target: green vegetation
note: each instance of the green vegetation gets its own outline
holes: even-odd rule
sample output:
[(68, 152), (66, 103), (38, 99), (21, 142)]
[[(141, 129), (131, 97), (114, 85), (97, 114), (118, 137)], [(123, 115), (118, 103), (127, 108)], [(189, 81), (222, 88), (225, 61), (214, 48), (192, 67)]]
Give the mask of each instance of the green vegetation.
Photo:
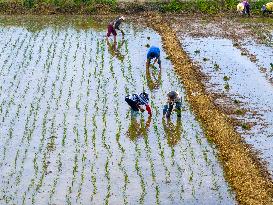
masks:
[(246, 112), (246, 110), (238, 109), (235, 111), (236, 116), (237, 115), (244, 115)]
[(225, 90), (227, 90), (227, 92), (230, 88), (229, 84), (226, 82), (224, 85)]
[(251, 126), (250, 125), (246, 123), (242, 123), (241, 127), (245, 130), (250, 130), (251, 128)]
[[(220, 1), (216, 0), (206, 0), (186, 1), (172, 0), (168, 3), (162, 2), (151, 2), (143, 4), (131, 3), (122, 4), (120, 7), (117, 0), (71, 0), (67, 1), (63, 0), (24, 0), (20, 1), (16, 0), (11, 2), (6, 0), (0, 2), (0, 7), (3, 8), (1, 12), (5, 12), (12, 13), (10, 12), (24, 13), (30, 10), (37, 13), (44, 13), (48, 14), (55, 13), (89, 13), (110, 12), (132, 12), (145, 11), (146, 9), (151, 10), (163, 12), (185, 12), (211, 14), (217, 14), (225, 12), (236, 12), (236, 6), (239, 2), (236, 0), (224, 0)], [(267, 4), (268, 0), (260, 0), (258, 1), (250, 1), (251, 7), (251, 12), (254, 14), (259, 14), (262, 12), (260, 10), (263, 4)]]
[(219, 64), (215, 63), (213, 68), (215, 69), (213, 70), (219, 71), (220, 69), (220, 68)]
[[(182, 11), (187, 12), (199, 12), (209, 14), (215, 14), (225, 12), (230, 12), (230, 11), (234, 12), (236, 11), (236, 7), (239, 1), (235, 0), (225, 0), (221, 1), (213, 0), (205, 0), (189, 1), (185, 1), (181, 2), (177, 0), (172, 0), (172, 1), (166, 4), (162, 4), (161, 9), (162, 12), (178, 12)], [(256, 14), (261, 12), (260, 11), (261, 7), (268, 2), (270, 1), (267, 0), (261, 0), (257, 1), (250, 1), (251, 7), (251, 12)]]
[(224, 76), (223, 79), (225, 81), (229, 81), (230, 79), (230, 77), (228, 76)]

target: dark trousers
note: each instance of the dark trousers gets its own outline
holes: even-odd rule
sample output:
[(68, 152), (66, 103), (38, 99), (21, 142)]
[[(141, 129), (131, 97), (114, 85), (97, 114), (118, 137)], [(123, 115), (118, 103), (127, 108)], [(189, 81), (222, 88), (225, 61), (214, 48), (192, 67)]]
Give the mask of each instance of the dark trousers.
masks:
[(139, 111), (139, 109), (136, 102), (132, 100), (127, 97), (125, 97), (125, 100), (132, 109), (132, 110), (137, 111)]
[[(164, 104), (163, 111), (163, 115), (166, 115), (166, 117), (170, 117), (172, 111), (174, 106), (174, 104), (170, 103), (169, 103), (165, 105)], [(177, 102), (175, 103), (175, 107), (177, 111), (177, 116), (180, 117), (181, 117), (181, 102)]]
[(243, 13), (248, 15), (249, 17), (250, 15), (250, 6), (248, 5), (247, 4), (244, 8)]

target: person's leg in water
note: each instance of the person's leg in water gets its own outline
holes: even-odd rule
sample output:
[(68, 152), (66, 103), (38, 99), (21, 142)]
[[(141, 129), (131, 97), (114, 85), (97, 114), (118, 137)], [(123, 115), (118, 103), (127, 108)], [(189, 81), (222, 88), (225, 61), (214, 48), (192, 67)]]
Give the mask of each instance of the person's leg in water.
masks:
[(181, 109), (182, 103), (180, 102), (176, 102), (176, 104), (175, 108), (177, 113), (177, 117), (180, 118), (181, 116)]
[(166, 115), (167, 118), (170, 118), (171, 113), (173, 109), (173, 104), (171, 103), (169, 103), (168, 108)]
[(131, 108), (131, 118), (137, 118), (137, 117), (139, 114), (139, 112), (134, 110)]

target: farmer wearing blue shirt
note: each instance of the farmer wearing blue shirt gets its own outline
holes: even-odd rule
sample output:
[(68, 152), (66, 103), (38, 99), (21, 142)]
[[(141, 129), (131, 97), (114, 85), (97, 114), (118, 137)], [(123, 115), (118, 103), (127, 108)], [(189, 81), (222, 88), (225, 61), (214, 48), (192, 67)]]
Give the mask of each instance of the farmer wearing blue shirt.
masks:
[(158, 47), (152, 46), (151, 48), (150, 46), (149, 52), (148, 50), (147, 57), (146, 68), (148, 69), (150, 65), (152, 59), (155, 59), (153, 64), (155, 64), (157, 62), (159, 66), (160, 70), (161, 68), (160, 52), (160, 49)]

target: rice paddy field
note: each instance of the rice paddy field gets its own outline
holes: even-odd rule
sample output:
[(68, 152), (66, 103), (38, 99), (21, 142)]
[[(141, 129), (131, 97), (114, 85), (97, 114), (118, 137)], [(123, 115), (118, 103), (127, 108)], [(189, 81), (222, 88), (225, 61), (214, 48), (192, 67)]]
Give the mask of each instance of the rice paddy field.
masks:
[[(126, 34), (123, 41), (119, 35), (117, 46), (105, 40), (105, 24), (95, 22), (91, 18), (78, 25), (77, 17), (70, 18), (46, 17), (41, 20), (33, 18), (31, 20), (1, 17), (0, 30), (0, 152), (0, 204), (157, 204), (237, 204), (234, 194), (229, 187), (224, 177), (222, 166), (217, 159), (215, 146), (207, 141), (199, 122), (194, 116), (186, 100), (183, 86), (174, 71), (172, 65), (162, 47), (161, 38), (155, 31), (142, 25), (128, 21), (123, 27)], [(125, 95), (131, 93), (139, 93), (145, 90), (149, 93), (153, 114), (150, 118), (146, 113), (140, 114), (132, 119), (129, 107), (124, 100)], [(171, 90), (178, 90), (182, 98), (183, 111), (181, 121), (174, 115), (169, 122), (161, 116), (166, 94)], [(145, 70), (146, 54), (150, 44), (161, 48), (162, 72), (157, 69)]]

